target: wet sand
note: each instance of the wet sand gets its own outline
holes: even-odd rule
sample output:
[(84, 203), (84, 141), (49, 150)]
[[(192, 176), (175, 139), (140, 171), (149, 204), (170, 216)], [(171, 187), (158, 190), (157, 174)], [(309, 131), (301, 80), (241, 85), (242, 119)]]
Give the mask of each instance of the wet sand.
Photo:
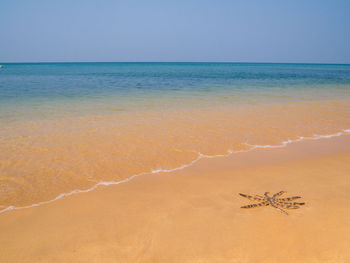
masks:
[[(178, 262), (294, 262), (350, 262), (350, 134), (328, 139), (312, 140), (293, 143), (284, 148), (258, 149), (245, 153), (238, 153), (225, 157), (201, 160), (192, 166), (179, 171), (141, 176), (123, 184), (99, 188), (91, 192), (74, 195), (43, 206), (26, 209), (10, 211), (0, 214), (0, 262)], [(239, 207), (253, 202), (241, 197), (237, 193), (262, 194), (266, 191), (273, 193), (281, 190), (287, 191), (286, 196), (301, 195), (306, 205), (296, 210), (289, 210), (288, 216), (271, 207), (262, 207), (251, 209), (243, 209)]]
[(223, 155), (230, 151), (234, 152), (252, 149), (257, 145), (276, 146), (290, 140), (294, 141), (304, 137), (316, 137), (350, 132), (350, 100), (284, 103), (275, 103), (260, 105), (245, 105), (216, 107), (209, 109), (182, 109), (175, 110), (126, 112), (119, 114), (103, 115), (71, 116), (59, 119), (26, 120), (10, 123), (0, 123), (0, 211), (10, 206), (22, 207), (53, 199), (63, 193), (68, 193), (77, 189), (88, 189), (99, 182), (116, 182), (125, 180), (135, 175), (163, 170), (170, 170), (190, 164), (202, 155)]

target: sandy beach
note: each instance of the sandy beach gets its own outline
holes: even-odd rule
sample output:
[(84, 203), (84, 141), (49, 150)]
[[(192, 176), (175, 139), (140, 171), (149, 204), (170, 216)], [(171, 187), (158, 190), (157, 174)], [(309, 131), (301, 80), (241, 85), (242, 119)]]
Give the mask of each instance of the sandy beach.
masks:
[[(328, 139), (307, 140), (290, 144), (283, 148), (259, 149), (244, 153), (237, 153), (230, 156), (201, 160), (192, 166), (175, 172), (140, 176), (129, 182), (113, 186), (100, 187), (92, 192), (73, 195), (39, 207), (10, 211), (0, 214), (0, 262), (171, 262), (346, 262), (350, 262), (350, 200), (348, 196), (350, 189), (350, 135), (345, 135)], [(265, 192), (275, 193), (282, 190), (287, 191), (286, 196), (300, 195), (306, 204), (299, 209), (288, 210), (289, 216), (270, 206), (241, 210), (240, 206), (255, 203), (241, 197), (238, 193), (255, 194), (261, 195)]]
[(3, 0), (0, 5), (0, 227), (0, 263), (350, 263), (350, 2), (345, 0), (299, 1), (103, 1), (17, 1)]

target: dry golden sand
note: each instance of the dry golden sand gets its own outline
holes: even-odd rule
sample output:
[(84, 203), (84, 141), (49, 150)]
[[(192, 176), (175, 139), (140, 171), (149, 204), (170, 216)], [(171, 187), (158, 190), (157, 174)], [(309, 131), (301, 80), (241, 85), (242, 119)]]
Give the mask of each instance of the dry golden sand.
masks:
[[(106, 187), (101, 187), (89, 193), (74, 195), (40, 207), (6, 212), (0, 215), (0, 262), (168, 262), (252, 262), (267, 263), (282, 262), (312, 262), (333, 263), (350, 262), (350, 135), (346, 135), (335, 138), (300, 142), (291, 144), (284, 148), (266, 149), (259, 149), (246, 153), (233, 154), (229, 157), (202, 160), (191, 167), (176, 172), (141, 176), (127, 183)], [(273, 193), (282, 190), (288, 191), (287, 195), (301, 195), (306, 204), (297, 210), (291, 210), (288, 217), (272, 207), (263, 207), (251, 209), (243, 209), (239, 207), (252, 202), (239, 196), (238, 193), (261, 194), (266, 191)]]

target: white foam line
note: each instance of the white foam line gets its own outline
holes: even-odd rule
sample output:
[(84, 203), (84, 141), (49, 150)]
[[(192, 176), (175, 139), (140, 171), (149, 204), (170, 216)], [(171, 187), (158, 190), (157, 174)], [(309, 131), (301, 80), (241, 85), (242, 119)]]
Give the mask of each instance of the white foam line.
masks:
[(148, 174), (163, 173), (169, 173), (177, 170), (181, 170), (190, 166), (202, 159), (206, 158), (210, 158), (225, 157), (230, 155), (234, 153), (248, 152), (258, 148), (281, 148), (285, 147), (289, 144), (294, 142), (298, 142), (304, 140), (316, 140), (320, 139), (336, 137), (347, 134), (350, 134), (350, 129), (344, 129), (343, 131), (334, 134), (322, 135), (314, 134), (313, 137), (299, 137), (296, 139), (283, 141), (280, 145), (253, 145), (246, 143), (250, 148), (246, 150), (237, 150), (239, 151), (228, 150), (226, 154), (210, 155), (206, 155), (199, 152), (195, 152), (198, 154), (198, 157), (189, 163), (172, 169), (157, 169), (150, 172), (144, 172), (137, 174), (131, 176), (125, 179), (118, 181), (104, 181), (100, 182), (85, 190), (77, 189), (67, 193), (60, 194), (55, 198), (47, 201), (43, 201), (32, 205), (18, 207), (14, 206), (9, 206), (2, 210), (0, 210), (0, 214), (6, 212), (6, 211), (23, 209), (35, 207), (51, 203), (65, 197), (80, 193), (86, 193), (94, 190), (100, 186), (118, 185), (119, 184), (128, 182), (139, 176)]

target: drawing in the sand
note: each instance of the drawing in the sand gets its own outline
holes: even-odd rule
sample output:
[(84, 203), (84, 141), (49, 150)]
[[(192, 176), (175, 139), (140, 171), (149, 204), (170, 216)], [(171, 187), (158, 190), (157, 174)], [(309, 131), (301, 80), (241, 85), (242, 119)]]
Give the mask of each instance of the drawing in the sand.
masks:
[(276, 198), (287, 192), (283, 191), (280, 191), (272, 196), (272, 197), (268, 196), (269, 192), (264, 192), (264, 196), (256, 195), (253, 196), (240, 193), (239, 194), (244, 197), (254, 201), (262, 201), (258, 203), (243, 206), (240, 208), (253, 208), (263, 206), (269, 206), (269, 205), (275, 208), (288, 215), (288, 213), (284, 210), (281, 208), (290, 209), (296, 209), (300, 208), (300, 205), (304, 205), (306, 203), (302, 202), (288, 202), (291, 201), (301, 198), (300, 196), (295, 196), (283, 198)]

